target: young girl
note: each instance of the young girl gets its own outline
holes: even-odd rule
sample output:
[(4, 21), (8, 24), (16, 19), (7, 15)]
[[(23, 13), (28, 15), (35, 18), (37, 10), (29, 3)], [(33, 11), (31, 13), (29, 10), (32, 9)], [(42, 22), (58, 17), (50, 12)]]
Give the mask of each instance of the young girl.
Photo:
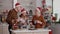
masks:
[(27, 21), (28, 19), (26, 11), (23, 9), (20, 16), (18, 17), (20, 17), (19, 22), (20, 20), (20, 27), (23, 28), (27, 28)]

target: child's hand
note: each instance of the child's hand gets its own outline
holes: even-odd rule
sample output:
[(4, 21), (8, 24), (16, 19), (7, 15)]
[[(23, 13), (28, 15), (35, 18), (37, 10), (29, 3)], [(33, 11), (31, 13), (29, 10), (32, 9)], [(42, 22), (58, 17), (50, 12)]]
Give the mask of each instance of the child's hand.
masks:
[(38, 20), (37, 19), (37, 23), (43, 24), (42, 23), (42, 22)]

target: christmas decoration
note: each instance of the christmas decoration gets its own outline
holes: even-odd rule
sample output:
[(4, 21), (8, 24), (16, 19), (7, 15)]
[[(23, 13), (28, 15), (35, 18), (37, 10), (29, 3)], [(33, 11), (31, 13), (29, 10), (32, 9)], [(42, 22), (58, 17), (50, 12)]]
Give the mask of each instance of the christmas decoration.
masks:
[(16, 3), (15, 6), (20, 5), (20, 3)]

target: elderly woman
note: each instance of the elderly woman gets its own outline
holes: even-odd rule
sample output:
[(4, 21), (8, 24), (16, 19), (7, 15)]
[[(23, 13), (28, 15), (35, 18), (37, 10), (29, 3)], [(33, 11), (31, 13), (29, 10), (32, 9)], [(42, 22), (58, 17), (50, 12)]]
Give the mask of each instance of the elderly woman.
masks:
[(35, 13), (35, 15), (33, 17), (32, 22), (35, 26), (35, 28), (44, 28), (46, 24), (46, 23), (43, 16), (41, 14), (42, 9), (39, 7), (37, 7)]

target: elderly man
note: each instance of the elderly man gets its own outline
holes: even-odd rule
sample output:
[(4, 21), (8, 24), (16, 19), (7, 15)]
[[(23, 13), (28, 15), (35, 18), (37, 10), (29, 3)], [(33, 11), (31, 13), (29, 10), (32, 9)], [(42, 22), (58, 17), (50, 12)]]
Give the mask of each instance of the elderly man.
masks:
[(8, 14), (7, 17), (6, 21), (9, 25), (9, 29), (8, 27), (10, 34), (11, 34), (10, 28), (11, 30), (12, 28), (13, 21), (18, 19), (18, 12), (21, 11), (22, 8), (20, 4), (18, 3), (16, 3), (15, 6), (15, 8), (11, 9)]
[(35, 12), (35, 16), (34, 14), (32, 21), (35, 26), (35, 28), (44, 28), (46, 24), (46, 23), (42, 15), (41, 14), (42, 9), (39, 7), (37, 7)]

